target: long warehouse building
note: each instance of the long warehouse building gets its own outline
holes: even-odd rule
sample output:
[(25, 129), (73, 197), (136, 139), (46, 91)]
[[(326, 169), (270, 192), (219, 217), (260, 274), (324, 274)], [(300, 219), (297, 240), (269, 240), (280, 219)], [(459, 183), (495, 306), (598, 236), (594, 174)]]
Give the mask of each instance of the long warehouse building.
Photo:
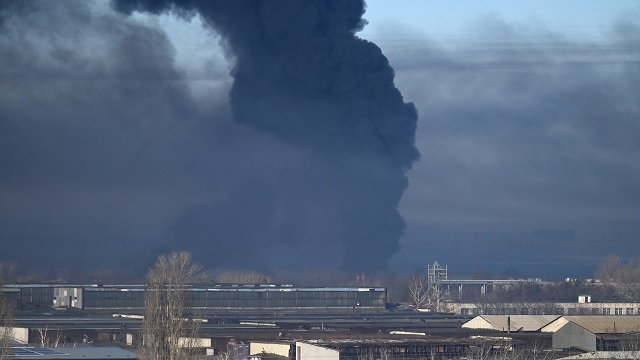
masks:
[[(291, 285), (259, 284), (217, 284), (213, 285), (190, 285), (187, 289), (191, 309), (385, 309), (387, 298), (386, 288), (352, 287), (298, 287)], [(142, 285), (79, 285), (57, 284), (7, 284), (1, 289), (14, 306), (47, 306), (102, 310), (127, 310), (144, 309), (146, 288)]]

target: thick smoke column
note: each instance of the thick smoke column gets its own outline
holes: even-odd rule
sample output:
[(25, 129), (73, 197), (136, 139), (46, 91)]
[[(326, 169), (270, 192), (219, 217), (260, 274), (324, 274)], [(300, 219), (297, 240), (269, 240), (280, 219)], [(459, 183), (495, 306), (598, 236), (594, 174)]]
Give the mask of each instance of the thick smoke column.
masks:
[(115, 2), (115, 7), (124, 13), (139, 10), (157, 13), (174, 10), (197, 11), (223, 38), (234, 63), (232, 74), (234, 82), (230, 92), (230, 101), (235, 121), (248, 127), (261, 131), (312, 154), (321, 164), (339, 200), (335, 207), (340, 219), (339, 231), (343, 248), (343, 268), (352, 271), (371, 271), (384, 268), (388, 259), (399, 249), (399, 239), (406, 224), (396, 208), (407, 185), (406, 172), (419, 157), (414, 141), (417, 113), (413, 104), (404, 102), (399, 90), (394, 85), (394, 73), (387, 60), (376, 45), (354, 35), (364, 24), (364, 2), (359, 0), (321, 1), (210, 1), (140, 1), (136, 3), (122, 0)]

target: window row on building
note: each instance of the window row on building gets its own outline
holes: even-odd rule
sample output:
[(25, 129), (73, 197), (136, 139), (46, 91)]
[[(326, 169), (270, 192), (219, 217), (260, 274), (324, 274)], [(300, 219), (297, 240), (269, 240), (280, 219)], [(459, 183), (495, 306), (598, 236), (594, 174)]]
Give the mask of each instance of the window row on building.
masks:
[[(268, 288), (262, 287), (249, 288), (230, 286), (220, 288), (192, 287), (187, 288), (189, 306), (196, 308), (254, 308), (266, 309), (275, 308), (384, 308), (386, 304), (386, 288), (302, 288), (288, 287), (284, 289), (275, 287)], [(24, 286), (2, 289), (15, 306), (25, 306), (32, 305), (39, 306), (72, 307), (87, 309), (126, 309), (145, 308), (145, 289), (141, 286), (67, 286), (61, 285), (46, 287), (37, 286), (33, 287)]]
[(558, 304), (526, 304), (525, 306), (507, 305), (493, 305), (485, 306), (481, 305), (459, 304), (459, 306), (453, 306), (452, 311), (462, 315), (565, 315), (640, 315), (640, 303), (602, 304), (598, 303), (578, 304), (556, 303)]

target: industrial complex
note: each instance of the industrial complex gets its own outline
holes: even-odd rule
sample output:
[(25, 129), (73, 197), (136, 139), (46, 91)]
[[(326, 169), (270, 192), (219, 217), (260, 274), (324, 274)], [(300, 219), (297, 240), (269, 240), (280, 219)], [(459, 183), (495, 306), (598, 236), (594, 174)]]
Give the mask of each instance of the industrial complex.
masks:
[[(542, 310), (537, 312), (535, 304), (448, 304), (450, 312), (438, 313), (388, 306), (386, 287), (299, 287), (292, 285), (262, 284), (194, 284), (185, 287), (189, 296), (190, 316), (202, 324), (197, 343), (203, 358), (213, 358), (224, 353), (228, 360), (271, 359), (347, 360), (501, 358), (552, 359), (579, 356), (603, 357), (614, 352), (618, 355), (640, 354), (640, 318), (637, 304), (598, 304), (583, 296), (573, 304), (563, 303), (539, 305)], [(15, 357), (20, 359), (127, 358), (134, 356), (139, 337), (145, 305), (145, 285), (85, 284), (7, 284), (1, 290), (15, 309), (13, 336), (15, 343)], [(110, 346), (114, 352), (107, 353)]]

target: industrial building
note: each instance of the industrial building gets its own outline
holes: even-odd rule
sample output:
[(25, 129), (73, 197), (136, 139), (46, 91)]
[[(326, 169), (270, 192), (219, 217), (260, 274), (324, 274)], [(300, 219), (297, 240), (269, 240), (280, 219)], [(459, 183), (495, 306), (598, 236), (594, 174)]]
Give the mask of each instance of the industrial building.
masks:
[(450, 311), (460, 315), (472, 315), (476, 316), (481, 315), (631, 315), (636, 316), (640, 315), (640, 303), (605, 303), (579, 302), (556, 302), (534, 303), (525, 302), (519, 303), (452, 303), (448, 304)]
[(481, 353), (485, 355), (510, 354), (520, 353), (526, 346), (524, 342), (505, 337), (484, 337), (480, 336), (463, 338), (423, 337), (412, 337), (391, 338), (387, 337), (318, 339), (309, 339), (302, 341), (296, 341), (275, 343), (263, 342), (250, 342), (251, 356), (259, 355), (263, 352), (275, 354), (284, 358), (301, 360), (321, 357), (326, 359), (341, 360), (386, 359), (445, 359), (478, 358)]
[(294, 341), (281, 343), (255, 342), (250, 342), (251, 356), (258, 356), (264, 352), (278, 355), (284, 358), (301, 360), (321, 357), (328, 360), (346, 360), (379, 359), (385, 358), (390, 359), (400, 358), (415, 359), (436, 357), (441, 358), (461, 357), (468, 353), (469, 343), (461, 340), (454, 342), (441, 339), (436, 340), (412, 339), (397, 340), (376, 338), (378, 339), (314, 339), (302, 341)]
[(577, 349), (584, 351), (621, 351), (640, 350), (640, 317), (624, 316), (600, 316), (596, 315), (578, 316), (530, 315), (482, 315), (473, 318), (462, 325), (462, 329), (491, 330), (515, 336), (519, 334), (532, 333), (549, 334), (551, 338), (552, 349), (558, 350)]
[[(189, 297), (189, 305), (193, 310), (220, 309), (348, 309), (361, 310), (384, 309), (387, 301), (386, 288), (353, 287), (298, 287), (291, 285), (261, 284), (209, 284), (203, 285), (197, 284), (186, 287)], [(145, 306), (145, 285), (78, 285), (56, 284), (11, 284), (4, 286), (3, 291), (13, 306), (43, 306), (64, 307), (91, 310), (142, 310)]]
[[(275, 343), (273, 342), (252, 342), (248, 345), (249, 351), (249, 358), (254, 359), (258, 359), (265, 354), (270, 354), (270, 358), (275, 358), (271, 355), (276, 355), (276, 358), (284, 359), (307, 360), (314, 360), (320, 358), (324, 360), (340, 360), (340, 355), (337, 350), (315, 345), (309, 342), (298, 341), (282, 342)], [(233, 352), (229, 351), (230, 355)]]

